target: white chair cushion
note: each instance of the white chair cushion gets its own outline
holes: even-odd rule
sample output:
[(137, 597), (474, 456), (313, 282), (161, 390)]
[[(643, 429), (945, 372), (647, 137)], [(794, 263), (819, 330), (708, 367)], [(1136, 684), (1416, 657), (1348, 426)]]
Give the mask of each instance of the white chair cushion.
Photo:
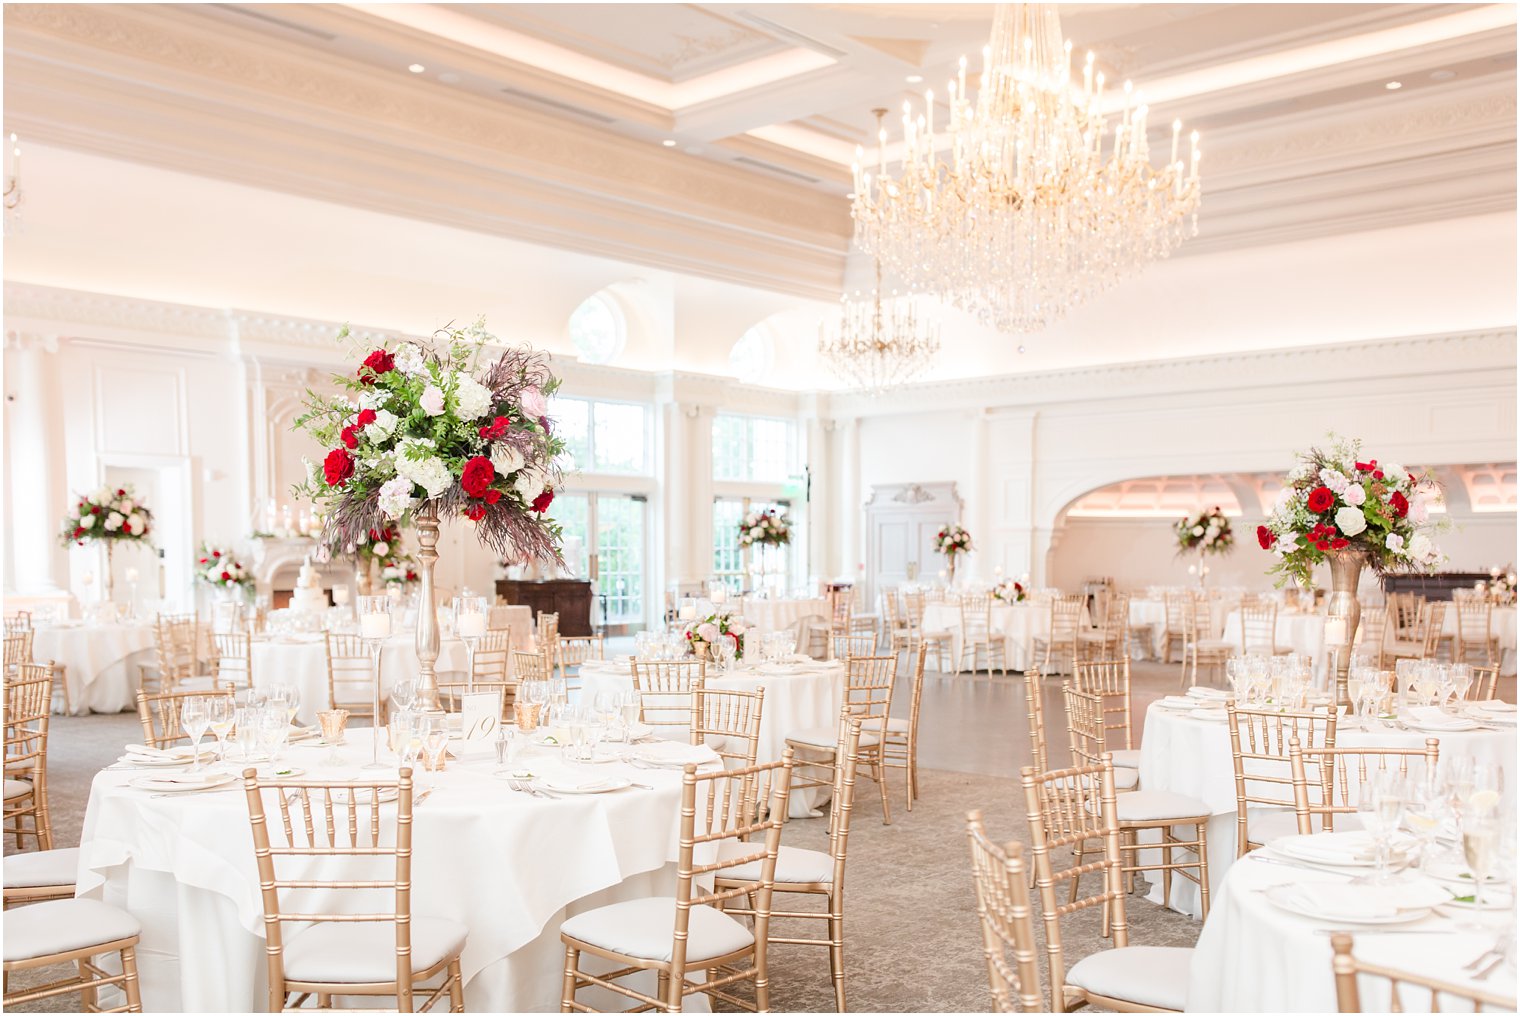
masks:
[(76, 880), (79, 861), (79, 847), (26, 852), (6, 855), (3, 868), (3, 888), (32, 888), (54, 886), (73, 885)]
[(1139, 785), (1139, 778), (1138, 769), (1132, 768), (1123, 768), (1115, 767), (1113, 771), (1114, 775), (1114, 783), (1116, 790), (1125, 791), (1132, 791)]
[[(587, 911), (567, 919), (561, 926), (562, 935), (611, 951), (635, 958), (662, 961), (671, 961), (676, 907), (675, 897), (654, 897), (617, 903)], [(689, 914), (687, 957), (688, 963), (695, 964), (752, 947), (754, 937), (738, 920), (709, 906), (693, 906)]]
[(25, 795), (32, 791), (33, 787), (32, 782), (5, 778), (3, 788), (4, 800), (8, 801)]
[[(779, 847), (774, 879), (778, 887), (785, 883), (803, 884), (808, 883), (825, 883), (833, 881), (834, 861), (828, 853), (788, 846), (783, 844)], [(718, 872), (721, 877), (739, 880), (757, 881), (761, 878), (760, 861), (752, 861)], [(743, 856), (763, 849), (763, 845), (756, 843), (742, 843), (732, 840), (724, 840), (719, 847), (719, 859)]]
[[(323, 922), (300, 931), (286, 942), (284, 950), (284, 973), (289, 980), (338, 983), (392, 982), (396, 977), (395, 926), (388, 922)], [(466, 940), (467, 930), (465, 925), (447, 919), (413, 916), (411, 932), (413, 973), (428, 969), (461, 952)]]
[(51, 955), (61, 954), (140, 935), (140, 923), (127, 912), (99, 901), (88, 899), (69, 899), (37, 903), (4, 912), (3, 960), (7, 963)]
[(908, 733), (910, 728), (910, 721), (905, 718), (897, 718), (889, 717), (886, 724), (886, 728), (889, 733)]
[(1101, 950), (1079, 961), (1066, 972), (1067, 983), (1095, 994), (1157, 1008), (1179, 1011), (1184, 1009), (1193, 949), (1189, 948), (1133, 946)]
[[(1211, 810), (1205, 802), (1185, 795), (1159, 790), (1137, 790), (1132, 792), (1120, 795), (1116, 798), (1118, 817), (1121, 822), (1152, 822), (1211, 815)], [(1118, 772), (1138, 772), (1134, 770), (1116, 770), (1116, 779)]]
[(1196, 644), (1197, 648), (1202, 651), (1232, 651), (1238, 648), (1238, 644), (1232, 641), (1221, 639), (1201, 639)]
[(1140, 749), (1121, 749), (1110, 751), (1115, 768), (1138, 769), (1140, 762)]
[[(833, 749), (837, 748), (837, 728), (829, 727), (819, 727), (790, 732), (786, 737), (787, 742), (794, 742), (808, 746)], [(859, 743), (862, 747), (876, 745), (879, 739), (878, 735), (862, 730)], [(875, 725), (877, 721), (870, 720), (871, 725)]]

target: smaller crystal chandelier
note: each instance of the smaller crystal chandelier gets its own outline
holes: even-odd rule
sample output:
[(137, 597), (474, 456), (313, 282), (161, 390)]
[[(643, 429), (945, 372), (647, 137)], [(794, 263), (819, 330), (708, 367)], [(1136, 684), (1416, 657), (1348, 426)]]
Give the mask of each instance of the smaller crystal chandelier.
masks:
[(852, 389), (872, 397), (917, 379), (928, 369), (940, 348), (938, 323), (928, 314), (919, 297), (895, 295), (883, 296), (881, 262), (874, 258), (875, 285), (870, 298), (853, 300), (842, 296), (839, 322), (820, 326), (819, 354), (831, 371)]
[(4, 233), (10, 235), (19, 225), (21, 216), (19, 209), (22, 197), (20, 172), (21, 166), (21, 154), (17, 135), (13, 132), (8, 135), (7, 141), (4, 198)]

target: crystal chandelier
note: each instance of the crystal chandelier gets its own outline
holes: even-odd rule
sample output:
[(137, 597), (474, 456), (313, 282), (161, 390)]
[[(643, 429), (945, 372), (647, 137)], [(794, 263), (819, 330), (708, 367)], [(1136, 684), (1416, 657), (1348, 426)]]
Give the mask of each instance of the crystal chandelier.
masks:
[(839, 321), (832, 326), (826, 323), (820, 327), (819, 354), (831, 371), (851, 389), (873, 396), (917, 379), (931, 364), (940, 347), (938, 324), (913, 296), (883, 296), (881, 261), (875, 260), (875, 286), (869, 300), (853, 300), (843, 296)]
[(865, 170), (863, 149), (857, 149), (852, 210), (858, 243), (917, 289), (930, 292), (1002, 331), (1025, 332), (1040, 330), (1072, 307), (1174, 250), (1185, 237), (1195, 234), (1200, 195), (1198, 134), (1191, 133), (1190, 166), (1179, 160), (1180, 120), (1172, 125), (1170, 158), (1161, 169), (1153, 167), (1147, 134), (1148, 109), (1127, 82), (1117, 119), (1104, 110), (1104, 78), (1088, 53), (1080, 87), (1071, 79), (1071, 42), (1063, 43), (1056, 4), (998, 4), (975, 102), (967, 91), (965, 57), (948, 89), (949, 128), (937, 131), (933, 92), (925, 95), (926, 113), (917, 115), (904, 103), (902, 158), (895, 174), (889, 174), (885, 130), (877, 134), (881, 148), (875, 173)]

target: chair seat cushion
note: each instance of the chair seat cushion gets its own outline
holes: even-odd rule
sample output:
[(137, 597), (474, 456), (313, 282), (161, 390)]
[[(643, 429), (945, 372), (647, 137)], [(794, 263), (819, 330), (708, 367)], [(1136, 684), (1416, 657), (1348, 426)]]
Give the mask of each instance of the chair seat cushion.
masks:
[[(789, 732), (786, 737), (786, 741), (807, 746), (833, 749), (837, 747), (838, 730), (834, 727), (819, 727)], [(862, 730), (859, 743), (863, 747), (876, 745), (879, 740), (879, 735)], [(871, 720), (872, 726), (877, 721)]]
[(1222, 639), (1201, 639), (1195, 643), (1197, 650), (1205, 652), (1233, 651), (1238, 647), (1236, 642)]
[(1193, 952), (1192, 948), (1131, 946), (1101, 950), (1080, 960), (1066, 972), (1067, 983), (1095, 994), (1167, 1010), (1182, 1011), (1185, 1006), (1189, 972)]
[[(323, 922), (302, 930), (288, 940), (284, 950), (284, 969), (287, 980), (355, 984), (395, 981), (396, 976), (395, 926), (388, 922)], [(411, 937), (413, 973), (424, 971), (458, 954), (465, 945), (467, 926), (448, 919), (413, 916)]]
[[(578, 940), (602, 949), (639, 959), (671, 961), (677, 901), (669, 896), (626, 901), (597, 908), (572, 916), (561, 925), (562, 936)], [(693, 906), (689, 912), (687, 961), (696, 964), (743, 950), (753, 945), (753, 935), (737, 919), (710, 906)]]
[(1121, 791), (1132, 791), (1138, 786), (1139, 782), (1138, 768), (1117, 767), (1113, 769), (1115, 789)]
[[(1132, 792), (1120, 795), (1116, 798), (1118, 818), (1121, 822), (1160, 822), (1170, 819), (1192, 818), (1211, 815), (1210, 807), (1201, 800), (1185, 795), (1159, 790), (1137, 790)], [(1135, 770), (1116, 770), (1116, 785), (1119, 772), (1138, 772)]]
[(1110, 752), (1113, 764), (1117, 768), (1138, 769), (1140, 762), (1140, 749), (1117, 749)]
[(4, 911), (3, 961), (7, 963), (70, 952), (137, 936), (141, 930), (139, 922), (127, 912), (103, 902), (87, 899), (69, 899), (38, 903)]
[[(774, 878), (778, 888), (785, 884), (827, 883), (833, 881), (834, 863), (833, 858), (828, 853), (784, 845), (779, 846)], [(721, 877), (739, 880), (757, 881), (761, 878), (760, 861), (752, 861), (719, 872)], [(762, 844), (724, 840), (719, 847), (719, 859), (748, 855), (762, 849)]]
[(20, 780), (5, 778), (3, 786), (3, 796), (6, 801), (23, 796), (32, 792), (33, 786), (31, 782)]
[(3, 884), (5, 889), (74, 885), (76, 880), (79, 861), (79, 847), (33, 851), (6, 855), (3, 868)]
[(910, 728), (910, 721), (905, 718), (888, 717), (886, 724), (886, 730), (890, 733), (897, 733), (904, 734), (908, 732)]

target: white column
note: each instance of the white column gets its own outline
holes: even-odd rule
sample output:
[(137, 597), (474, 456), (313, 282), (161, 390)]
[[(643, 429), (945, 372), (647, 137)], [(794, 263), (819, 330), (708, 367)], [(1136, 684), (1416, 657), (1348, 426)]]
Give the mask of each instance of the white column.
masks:
[(62, 419), (54, 376), (53, 355), (57, 350), (57, 337), (13, 332), (6, 335), (5, 417), (7, 436), (10, 556), (13, 562), (10, 574), (17, 592), (28, 594), (55, 594), (61, 591), (57, 581), (64, 568), (64, 551), (57, 542), (66, 494), (60, 492), (64, 477), (62, 467)]
[(713, 460), (712, 435), (715, 412), (713, 406), (684, 406), (688, 436), (687, 446), (690, 469), (687, 492), (683, 495), (690, 515), (686, 529), (679, 537), (686, 550), (685, 582), (704, 582), (712, 571), (714, 539), (713, 524)]
[(859, 581), (861, 574), (860, 566), (863, 559), (863, 510), (860, 473), (860, 420), (852, 417), (844, 420), (840, 437), (840, 500), (837, 516), (840, 521), (840, 547), (837, 573), (822, 576), (827, 579), (839, 578), (850, 581)]
[(979, 550), (971, 555), (966, 579), (975, 580), (989, 576), (1000, 554), (997, 545), (999, 537), (994, 532), (994, 522), (991, 504), (992, 467), (989, 445), (989, 421), (984, 408), (971, 411), (971, 464), (970, 489), (966, 491), (967, 517), (963, 524), (972, 535), (973, 543)]
[(839, 502), (838, 465), (833, 444), (836, 421), (813, 418), (808, 421), (808, 462), (810, 479), (809, 528), (806, 578), (816, 579), (832, 572), (835, 567), (833, 548), (838, 545), (837, 508)]

